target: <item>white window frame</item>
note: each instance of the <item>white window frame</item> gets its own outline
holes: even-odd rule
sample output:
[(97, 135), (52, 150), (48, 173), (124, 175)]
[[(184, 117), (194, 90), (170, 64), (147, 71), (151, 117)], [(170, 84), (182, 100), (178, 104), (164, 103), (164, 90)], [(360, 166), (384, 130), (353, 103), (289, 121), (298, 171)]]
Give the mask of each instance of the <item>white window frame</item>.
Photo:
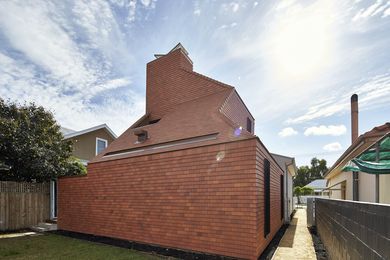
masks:
[(105, 142), (105, 147), (106, 149), (108, 145), (108, 141), (105, 139), (101, 139), (103, 138), (96, 137), (95, 148), (95, 155), (98, 155), (98, 141), (102, 141)]

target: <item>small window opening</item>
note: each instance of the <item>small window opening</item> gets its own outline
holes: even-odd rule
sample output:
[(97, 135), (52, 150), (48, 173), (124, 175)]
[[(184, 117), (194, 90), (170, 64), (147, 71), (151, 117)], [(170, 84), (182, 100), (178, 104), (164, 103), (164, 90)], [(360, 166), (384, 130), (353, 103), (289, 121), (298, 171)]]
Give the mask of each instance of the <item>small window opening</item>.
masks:
[(160, 121), (160, 119), (156, 119), (155, 120), (151, 120), (150, 119), (149, 124), (154, 124)]
[(251, 133), (252, 133), (252, 121), (248, 116), (247, 121), (247, 131)]
[(143, 142), (147, 140), (148, 136), (148, 132), (145, 130), (138, 130), (133, 133), (138, 137), (138, 141), (137, 139), (138, 142)]
[(267, 236), (270, 232), (270, 162), (266, 159), (264, 159), (264, 237), (266, 238)]

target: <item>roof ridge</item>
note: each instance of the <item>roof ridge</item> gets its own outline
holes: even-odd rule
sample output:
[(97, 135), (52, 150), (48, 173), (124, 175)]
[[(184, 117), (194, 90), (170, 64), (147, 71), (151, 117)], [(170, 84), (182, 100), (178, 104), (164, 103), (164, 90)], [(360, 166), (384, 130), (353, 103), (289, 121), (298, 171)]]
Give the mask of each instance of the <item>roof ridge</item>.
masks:
[(193, 74), (197, 76), (199, 76), (207, 80), (215, 83), (223, 87), (231, 89), (233, 88), (234, 90), (234, 86), (232, 86), (228, 84), (222, 82), (214, 79), (210, 77), (209, 77), (197, 72), (188, 70), (184, 68), (180, 68), (184, 71), (188, 73)]
[(77, 131), (64, 135), (65, 140), (66, 139), (77, 136), (94, 131), (104, 128), (113, 136), (111, 137), (117, 138), (117, 135), (110, 129), (106, 123), (102, 123), (104, 124), (96, 125), (96, 126), (81, 130)]

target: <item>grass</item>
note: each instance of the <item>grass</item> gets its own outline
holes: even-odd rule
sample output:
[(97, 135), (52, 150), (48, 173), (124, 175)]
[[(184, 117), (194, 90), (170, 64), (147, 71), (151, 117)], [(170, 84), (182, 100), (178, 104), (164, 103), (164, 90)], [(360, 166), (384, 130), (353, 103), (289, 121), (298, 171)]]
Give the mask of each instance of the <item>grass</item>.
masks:
[(0, 239), (0, 259), (141, 259), (160, 259), (159, 257), (136, 251), (124, 248), (117, 247), (81, 240), (53, 234), (43, 234), (45, 235), (28, 236), (13, 238), (4, 238)]

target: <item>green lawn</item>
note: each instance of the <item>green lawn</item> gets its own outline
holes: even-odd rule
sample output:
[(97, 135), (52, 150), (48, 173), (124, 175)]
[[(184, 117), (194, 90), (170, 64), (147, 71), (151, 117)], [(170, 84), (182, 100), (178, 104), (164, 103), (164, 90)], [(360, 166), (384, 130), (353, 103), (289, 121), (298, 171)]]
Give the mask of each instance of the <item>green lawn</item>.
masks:
[(159, 257), (128, 249), (101, 244), (52, 234), (44, 234), (44, 235), (17, 237), (18, 238), (0, 238), (0, 259), (159, 259)]

